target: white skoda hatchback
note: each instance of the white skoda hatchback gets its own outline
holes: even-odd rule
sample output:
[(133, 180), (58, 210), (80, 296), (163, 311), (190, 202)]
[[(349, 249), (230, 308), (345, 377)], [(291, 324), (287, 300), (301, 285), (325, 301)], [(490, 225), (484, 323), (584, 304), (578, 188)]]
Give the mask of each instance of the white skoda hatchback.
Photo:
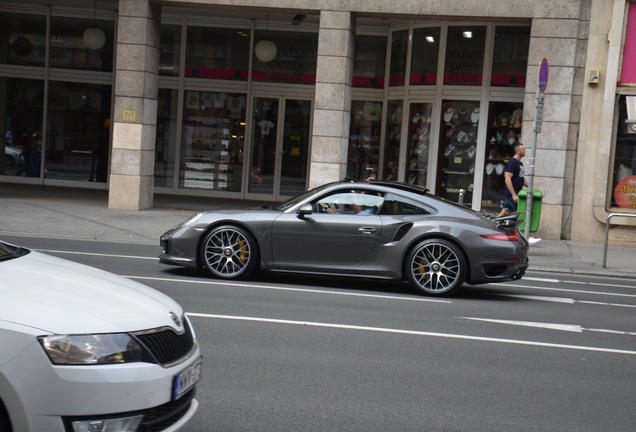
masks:
[(201, 369), (200, 349), (192, 327), (182, 308), (169, 297), (142, 284), (93, 268), (0, 242), (0, 432), (162, 432), (179, 430), (193, 415), (199, 406), (194, 393)]

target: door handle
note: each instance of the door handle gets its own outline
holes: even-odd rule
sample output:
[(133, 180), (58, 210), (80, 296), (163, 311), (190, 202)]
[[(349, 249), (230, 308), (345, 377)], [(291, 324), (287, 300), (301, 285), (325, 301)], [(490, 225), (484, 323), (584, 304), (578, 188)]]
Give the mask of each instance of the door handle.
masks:
[(372, 227), (362, 227), (357, 230), (362, 234), (366, 234), (370, 235), (376, 232), (376, 228)]

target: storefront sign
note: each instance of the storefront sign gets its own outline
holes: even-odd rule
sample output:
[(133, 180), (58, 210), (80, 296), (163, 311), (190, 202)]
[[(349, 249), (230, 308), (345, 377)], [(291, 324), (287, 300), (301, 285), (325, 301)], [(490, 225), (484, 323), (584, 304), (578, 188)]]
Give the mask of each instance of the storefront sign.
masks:
[(480, 85), (482, 82), (482, 73), (444, 73), (444, 84), (469, 84)]
[(422, 84), (426, 84), (435, 85), (437, 80), (437, 74), (433, 73), (418, 73), (420, 74), (413, 73), (410, 77), (410, 84), (416, 84), (414, 85)]
[(636, 175), (632, 175), (625, 178), (619, 182), (616, 186), (614, 190), (614, 199), (619, 207), (624, 208), (632, 209), (636, 209)]
[(629, 7), (626, 32), (625, 37), (622, 71), (620, 79), (621, 83), (636, 83), (636, 3), (629, 3)]

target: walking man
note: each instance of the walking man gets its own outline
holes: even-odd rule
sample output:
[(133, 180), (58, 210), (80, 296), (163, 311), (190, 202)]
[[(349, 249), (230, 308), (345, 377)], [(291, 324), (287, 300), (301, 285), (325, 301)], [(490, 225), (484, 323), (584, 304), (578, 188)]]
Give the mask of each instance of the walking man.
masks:
[[(524, 187), (528, 187), (528, 182), (525, 178), (525, 168), (521, 160), (526, 155), (526, 150), (523, 144), (517, 143), (514, 147), (514, 155), (505, 167), (504, 173), (506, 189), (504, 190), (505, 200), (501, 211), (498, 216), (501, 217), (517, 211), (519, 198), (517, 194)], [(527, 240), (531, 245), (537, 243), (542, 239), (531, 238)]]

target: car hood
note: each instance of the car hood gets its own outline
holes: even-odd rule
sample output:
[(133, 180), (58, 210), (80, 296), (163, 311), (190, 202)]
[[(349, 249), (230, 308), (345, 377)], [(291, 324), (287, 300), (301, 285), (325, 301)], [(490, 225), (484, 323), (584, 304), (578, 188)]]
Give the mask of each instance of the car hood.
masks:
[(117, 275), (66, 260), (31, 251), (22, 257), (0, 262), (0, 320), (28, 326), (45, 333), (62, 334), (127, 332), (167, 326), (181, 330), (183, 323), (177, 328), (170, 315), (171, 311), (181, 319), (183, 310), (174, 300), (156, 290)]

